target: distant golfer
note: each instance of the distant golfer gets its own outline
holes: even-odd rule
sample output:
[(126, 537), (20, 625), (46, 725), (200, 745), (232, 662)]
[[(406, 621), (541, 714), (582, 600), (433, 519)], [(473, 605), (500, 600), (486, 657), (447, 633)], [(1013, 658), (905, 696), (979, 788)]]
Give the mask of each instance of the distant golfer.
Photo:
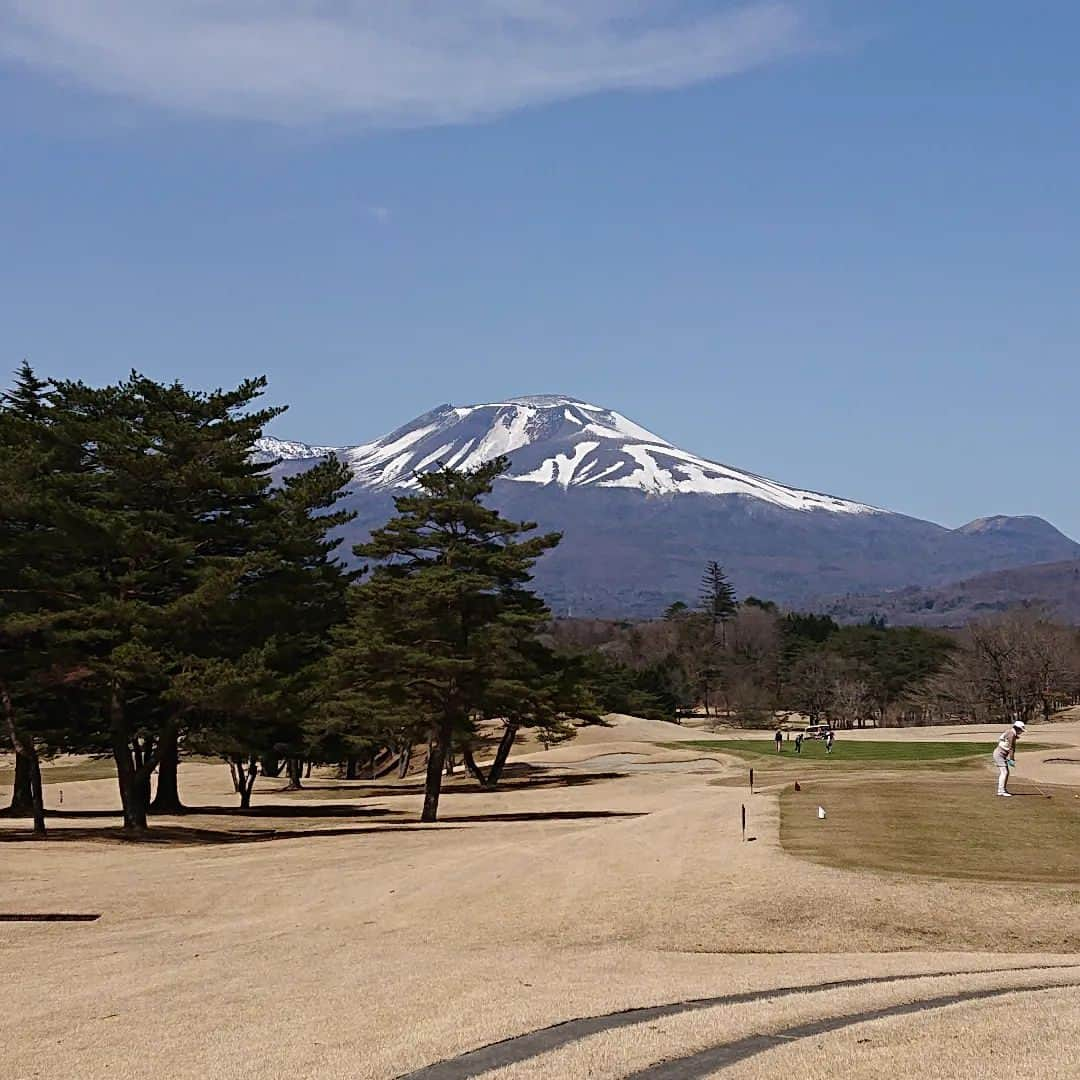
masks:
[(826, 732), (825, 741), (826, 752), (830, 755), (833, 747), (834, 737), (834, 732), (830, 729)]
[(1009, 775), (1009, 768), (1015, 764), (1015, 751), (1018, 740), (1026, 728), (1023, 721), (1018, 720), (1001, 735), (993, 753), (993, 761), (998, 770), (997, 795), (1001, 797), (1013, 797), (1007, 790), (1007, 786)]
[(775, 733), (776, 752), (781, 753), (782, 752), (783, 734), (783, 730), (779, 729)]
[(803, 732), (797, 732), (795, 739), (795, 750), (797, 754), (801, 754), (803, 738)]

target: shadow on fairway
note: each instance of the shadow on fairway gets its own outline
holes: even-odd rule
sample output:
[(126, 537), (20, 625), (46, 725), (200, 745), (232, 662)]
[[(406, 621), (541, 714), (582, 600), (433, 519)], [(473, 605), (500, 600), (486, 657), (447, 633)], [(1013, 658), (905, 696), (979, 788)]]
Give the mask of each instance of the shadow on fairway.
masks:
[[(455, 795), (476, 794), (495, 794), (546, 788), (564, 788), (582, 786), (602, 781), (622, 778), (625, 774), (614, 772), (605, 772), (540, 775), (540, 768), (526, 772), (504, 773), (496, 787), (485, 787), (472, 778), (450, 778), (443, 783), (443, 793)], [(323, 784), (311, 780), (310, 785), (293, 792), (283, 788), (273, 794), (319, 798), (328, 793), (349, 793), (358, 798), (383, 798), (424, 794), (423, 782), (393, 782), (382, 784), (378, 781), (360, 780), (356, 781), (333, 781)]]
[[(245, 810), (236, 806), (196, 805), (185, 806), (179, 813), (150, 813), (151, 821), (171, 817), (204, 816), (252, 818), (366, 818), (400, 817), (402, 812), (380, 808), (366, 808), (350, 805), (305, 806), (294, 804), (258, 804)], [(45, 812), (47, 820), (73, 820), (99, 818), (114, 818), (120, 816), (120, 811), (104, 809), (69, 810), (49, 809)], [(7, 816), (30, 819), (30, 812), (23, 812)]]
[(446, 815), (440, 820), (456, 823), (511, 822), (545, 821), (634, 818), (646, 815), (637, 812), (601, 811), (552, 811), (548, 812), (525, 812), (500, 814), (496, 813), (476, 815)]
[(381, 826), (300, 830), (217, 830), (178, 826), (151, 826), (147, 832), (137, 837), (126, 835), (121, 826), (109, 827), (58, 829), (50, 830), (46, 839), (35, 837), (30, 830), (0, 830), (0, 844), (9, 843), (36, 842), (49, 844), (93, 841), (158, 846), (205, 846), (258, 843), (296, 839), (312, 840), (322, 838), (398, 832), (415, 832), (433, 829), (453, 829), (453, 825), (417, 825), (397, 824)]
[(101, 913), (78, 913), (37, 912), (33, 913), (0, 913), (0, 923), (11, 922), (60, 922), (83, 923), (94, 922), (101, 918)]

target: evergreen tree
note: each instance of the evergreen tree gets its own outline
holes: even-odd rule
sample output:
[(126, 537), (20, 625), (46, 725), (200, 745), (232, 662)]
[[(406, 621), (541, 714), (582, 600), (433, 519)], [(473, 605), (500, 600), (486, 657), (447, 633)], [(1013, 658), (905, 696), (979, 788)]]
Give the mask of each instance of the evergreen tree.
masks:
[(61, 477), (65, 506), (56, 523), (71, 545), (68, 595), (76, 598), (49, 626), (50, 649), (67, 658), (66, 682), (77, 685), (90, 729), (73, 735), (84, 749), (110, 752), (116, 762), (126, 831), (145, 830), (151, 775), (166, 748), (176, 749), (191, 708), (172, 683), (207, 659), (207, 631), (220, 607), (229, 604), (250, 568), (250, 555), (242, 549), (245, 529), (265, 495), (269, 480), (250, 459), (250, 450), (262, 427), (279, 410), (245, 411), (266, 383), (253, 379), (232, 390), (200, 395), (177, 384), (161, 385), (134, 374), (120, 385), (96, 389), (74, 382), (57, 383), (50, 400), (64, 444), (78, 455), (74, 467)]
[(534, 730), (545, 745), (566, 741), (576, 734), (569, 718), (588, 714), (591, 710), (582, 683), (580, 662), (559, 656), (536, 636), (551, 616), (539, 599), (526, 595), (520, 598), (520, 610), (510, 624), (496, 628), (491, 634), (484, 699), (477, 715), (480, 720), (501, 722), (502, 730), (495, 756), (486, 774), (475, 762), (471, 730), (462, 740), (463, 758), (469, 772), (485, 787), (494, 788), (500, 779), (518, 732), (523, 728)]
[(233, 768), (242, 807), (248, 807), (254, 782), (264, 758), (287, 759), (292, 779), (298, 779), (297, 763), (314, 749), (328, 753), (334, 746), (332, 725), (321, 727), (315, 711), (332, 628), (346, 617), (347, 592), (357, 573), (346, 570), (335, 554), (342, 540), (331, 535), (352, 519), (353, 513), (334, 509), (352, 475), (346, 466), (333, 456), (305, 472), (288, 478), (262, 502), (243, 541), (248, 554), (245, 573), (229, 604), (218, 611), (205, 662), (192, 668), (175, 691), (188, 702), (194, 714), (192, 743), (203, 752), (223, 756)]
[(10, 813), (32, 813), (36, 835), (46, 834), (39, 750), (47, 740), (43, 727), (51, 659), (43, 643), (41, 612), (54, 612), (69, 602), (58, 582), (65, 561), (57, 556), (58, 534), (50, 522), (57, 495), (50, 481), (62, 463), (59, 448), (52, 435), (46, 384), (25, 361), (18, 370), (13, 388), (0, 396), (0, 569), (0, 702), (3, 714), (0, 737), (15, 754), (15, 779)]
[(708, 617), (714, 640), (719, 629), (722, 633), (726, 623), (734, 616), (737, 610), (736, 592), (717, 561), (709, 561), (706, 565), (700, 588), (700, 609)]
[(710, 700), (713, 688), (721, 678), (720, 664), (722, 651), (726, 644), (726, 625), (737, 611), (736, 593), (716, 560), (707, 562), (702, 579), (699, 597), (701, 612), (707, 624), (707, 637), (704, 643), (704, 654), (700, 668), (700, 675), (705, 712), (708, 717)]
[[(473, 718), (490, 707), (500, 673), (497, 658), (508, 634), (534, 632), (543, 609), (527, 586), (534, 561), (560, 541), (558, 533), (521, 538), (536, 525), (508, 521), (481, 502), (509, 464), (501, 457), (467, 473), (445, 468), (416, 477), (419, 491), (395, 498), (396, 516), (355, 549), (358, 555), (379, 561), (368, 580), (356, 587), (350, 622), (338, 636), (337, 649), (354, 666), (351, 681), (335, 690), (338, 700), (351, 692), (356, 709), (361, 701), (391, 717), (407, 716), (427, 729), (428, 753), (422, 821), (436, 821), (444, 766), (455, 739), (469, 738)], [(534, 689), (539, 676), (523, 671), (525, 686)]]

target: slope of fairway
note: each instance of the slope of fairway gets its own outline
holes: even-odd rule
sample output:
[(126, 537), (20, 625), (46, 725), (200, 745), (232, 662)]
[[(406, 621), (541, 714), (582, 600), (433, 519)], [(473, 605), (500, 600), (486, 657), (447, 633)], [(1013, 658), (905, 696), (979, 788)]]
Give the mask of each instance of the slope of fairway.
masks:
[[(946, 878), (1053, 883), (1076, 886), (1080, 881), (1080, 800), (1073, 789), (1055, 788), (1051, 799), (1041, 797), (1020, 778), (1013, 778), (1014, 799), (995, 798), (991, 774), (981, 780), (957, 777), (864, 780), (847, 778), (821, 783), (805, 783), (800, 793), (787, 786), (781, 797), (781, 842), (789, 852), (837, 867), (869, 869)], [(818, 804), (827, 808), (824, 821), (817, 817)]]

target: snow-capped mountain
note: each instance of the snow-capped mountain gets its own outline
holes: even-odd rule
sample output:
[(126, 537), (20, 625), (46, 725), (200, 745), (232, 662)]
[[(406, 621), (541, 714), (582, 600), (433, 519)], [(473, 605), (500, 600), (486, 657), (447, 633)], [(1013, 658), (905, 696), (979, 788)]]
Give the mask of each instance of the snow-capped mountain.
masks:
[(704, 562), (716, 558), (728, 571), (740, 595), (754, 594), (788, 604), (812, 605), (817, 598), (944, 583), (977, 574), (1032, 564), (1080, 558), (1080, 546), (1040, 518), (987, 517), (956, 530), (859, 503), (790, 486), (686, 452), (612, 409), (553, 394), (466, 406), (443, 405), (371, 442), (336, 448), (264, 437), (256, 455), (279, 477), (294, 474), (333, 451), (351, 467), (354, 476), (345, 505), (357, 515), (346, 531), (343, 554), (393, 513), (392, 496), (416, 485), (416, 474), (443, 465), (468, 469), (502, 454), (510, 457), (510, 472), (496, 482), (490, 501), (506, 515), (564, 533), (562, 543), (538, 563), (535, 583), (556, 612), (618, 616), (655, 615), (674, 600), (694, 601)]
[[(875, 508), (822, 494), (788, 487), (763, 477), (707, 460), (679, 448), (617, 412), (563, 396), (543, 395), (468, 406), (443, 405), (371, 443), (334, 450), (352, 469), (356, 486), (376, 489), (414, 486), (416, 473), (443, 465), (467, 470), (501, 455), (509, 455), (512, 464), (507, 479), (520, 483), (567, 488), (601, 488), (637, 490), (652, 495), (743, 495), (793, 510), (820, 510), (848, 514), (873, 513)], [(320, 457), (334, 449), (266, 438), (260, 441), (260, 453), (286, 460)]]
[(319, 447), (300, 442), (266, 436), (256, 440), (256, 449), (253, 456), (255, 461), (268, 464), (277, 461), (289, 461), (321, 458), (333, 452), (338, 452), (336, 447)]

